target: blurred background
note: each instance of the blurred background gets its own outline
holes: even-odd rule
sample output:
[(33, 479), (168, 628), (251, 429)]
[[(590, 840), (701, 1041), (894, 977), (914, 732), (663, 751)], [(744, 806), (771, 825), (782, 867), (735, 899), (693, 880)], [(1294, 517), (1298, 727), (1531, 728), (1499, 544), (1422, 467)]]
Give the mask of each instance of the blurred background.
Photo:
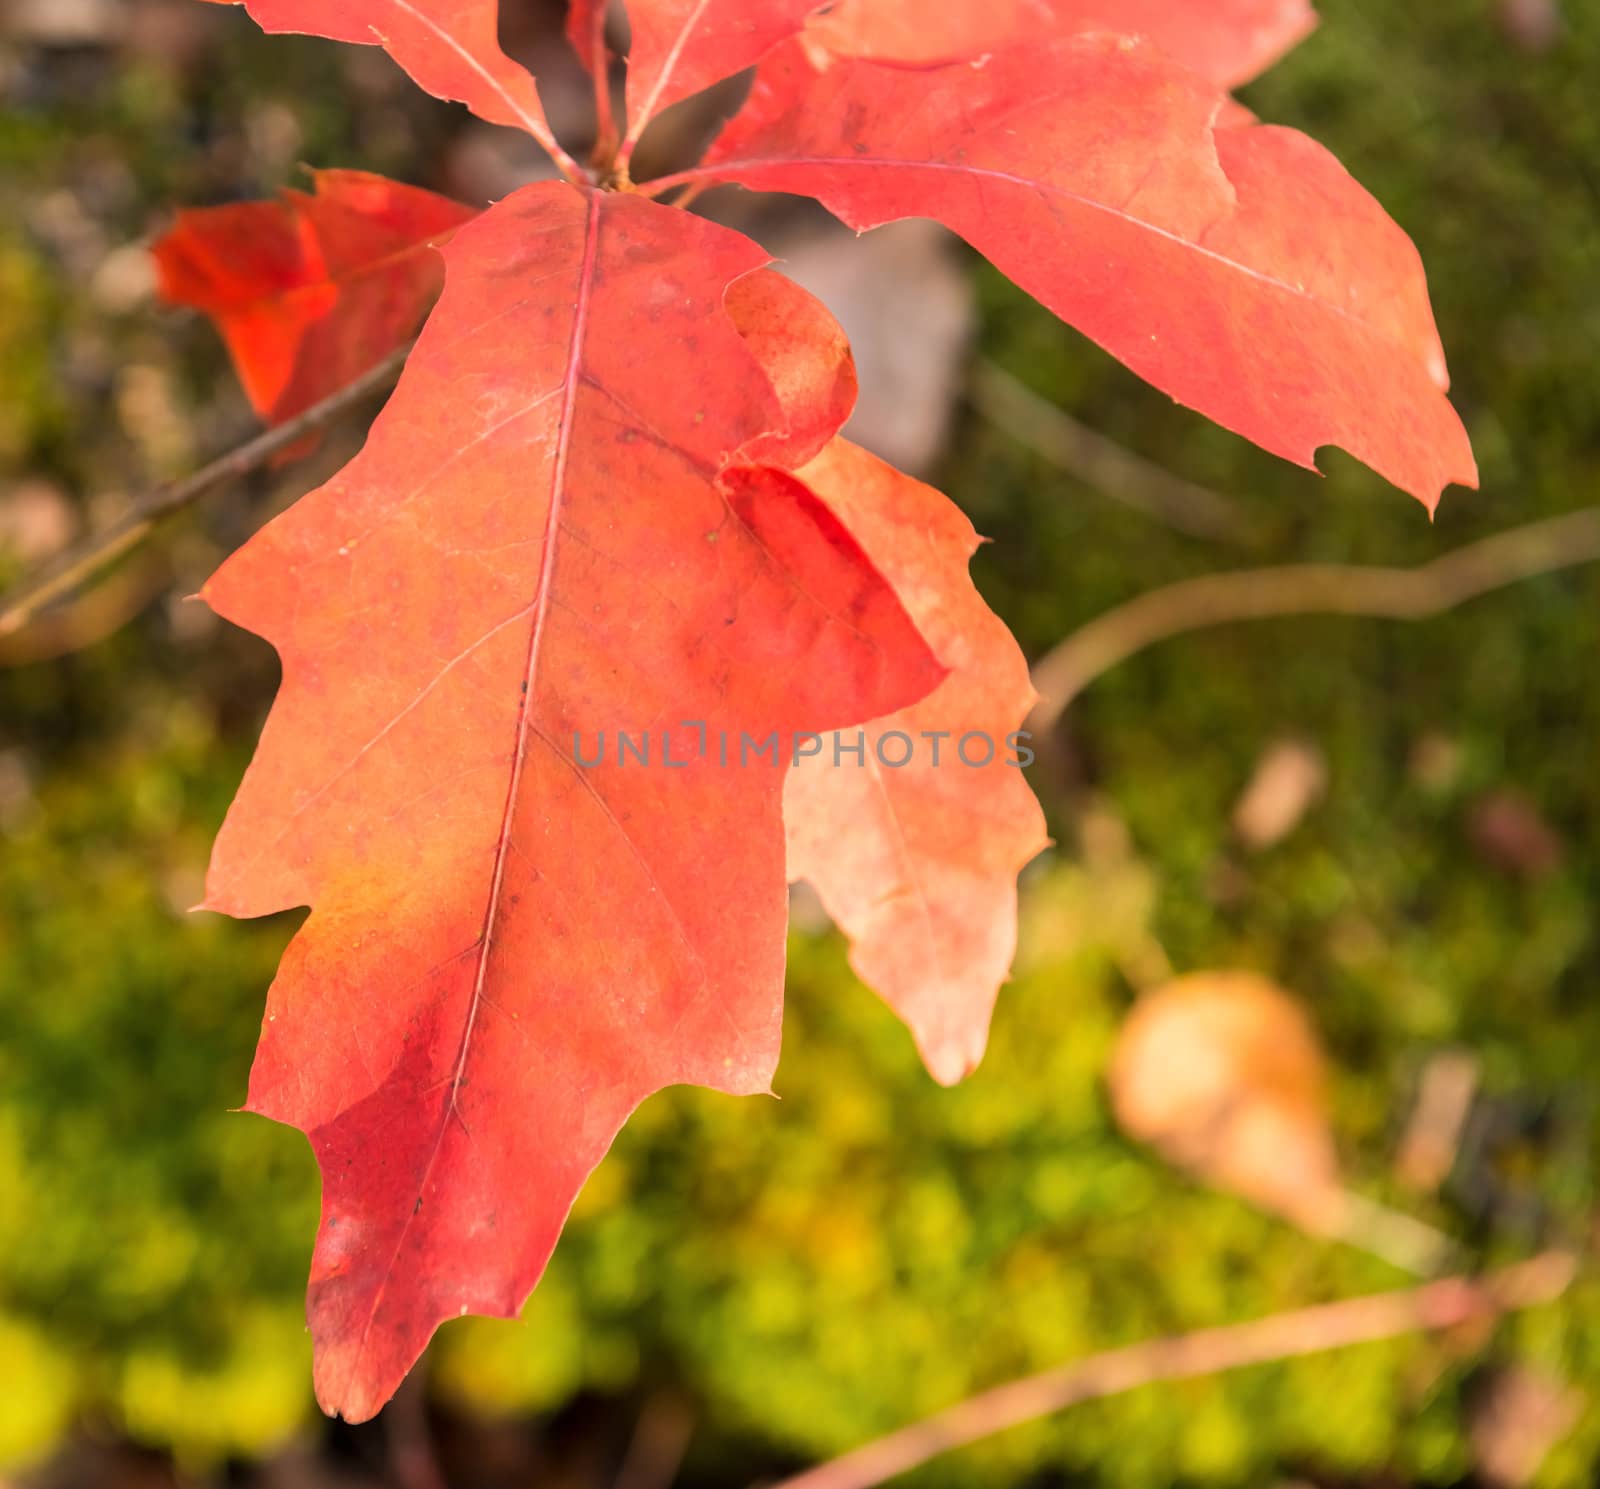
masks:
[[(249, 925), (184, 914), (277, 682), (269, 648), (182, 601), (229, 549), (353, 452), (365, 415), (344, 422), (315, 457), (240, 481), (163, 531), (88, 593), (0, 643), (0, 1482), (34, 1485), (744, 1485), (828, 1457), (1005, 1379), (1115, 1345), (1395, 1286), (1443, 1234), (1466, 1270), (1563, 1248), (1580, 1264), (1560, 1301), (1491, 1322), (1091, 1402), (936, 1460), (909, 1482), (931, 1486), (1583, 1485), (1600, 1473), (1600, 1285), (1592, 1264), (1600, 1135), (1600, 563), (1524, 581), (1422, 622), (1309, 616), (1201, 630), (1148, 649), (1097, 679), (1067, 712), (1033, 776), (1059, 844), (1025, 879), (1022, 952), (984, 1066), (955, 1092), (928, 1080), (903, 1029), (851, 975), (840, 940), (798, 899), (780, 1105), (674, 1090), (646, 1104), (588, 1187), (522, 1323), (451, 1323), (395, 1407), (359, 1431), (324, 1423), (312, 1404), (302, 1298), (319, 1189), (303, 1137), (229, 1110), (241, 1101), (265, 989), (296, 917)], [(1409, 567), (1476, 539), (1600, 502), (1600, 15), (1594, 0), (1321, 0), (1322, 30), (1244, 96), (1256, 111), (1324, 140), (1418, 241), (1484, 489), (1448, 494), (1437, 520), (1337, 452), (1322, 479), (1278, 463), (1144, 387), (959, 248), (914, 224), (855, 241), (794, 208), (706, 202), (770, 243), (852, 329), (867, 391), (856, 435), (939, 483), (994, 541), (975, 560), (979, 585), (1034, 658), (1131, 597), (1195, 575), (1310, 560)], [(263, 197), (312, 167), (359, 166), (480, 203), (531, 178), (533, 145), (423, 95), (377, 51), (261, 34), (240, 11), (179, 0), (0, 0), (0, 586), (252, 431), (250, 414), (211, 327), (156, 303), (147, 246), (180, 207)], [(505, 3), (507, 47), (538, 62), (554, 116), (582, 89), (551, 41), (560, 14)], [(1308, 1192), (1358, 1195), (1345, 1240), (1314, 1234)], [(1177, 1104), (1166, 1033), (1221, 1074)]]

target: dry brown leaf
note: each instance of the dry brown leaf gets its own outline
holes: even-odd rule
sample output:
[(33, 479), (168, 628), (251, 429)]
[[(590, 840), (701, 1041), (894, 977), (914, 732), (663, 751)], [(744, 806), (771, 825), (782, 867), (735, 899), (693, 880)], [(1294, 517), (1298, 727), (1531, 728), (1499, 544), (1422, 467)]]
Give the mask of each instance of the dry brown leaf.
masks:
[(1395, 1161), (1395, 1174), (1406, 1187), (1422, 1191), (1438, 1190), (1457, 1161), (1462, 1133), (1478, 1093), (1480, 1062), (1466, 1050), (1449, 1050), (1431, 1057), (1421, 1073), (1416, 1100)]
[(1524, 49), (1533, 52), (1544, 52), (1555, 46), (1564, 35), (1565, 25), (1559, 0), (1500, 0), (1499, 7), (1502, 28), (1511, 39)]
[(1328, 771), (1325, 756), (1314, 743), (1290, 738), (1276, 742), (1264, 750), (1245, 789), (1233, 810), (1233, 825), (1236, 835), (1246, 847), (1257, 852), (1271, 847), (1290, 835), (1327, 791)]
[(1586, 1401), (1582, 1393), (1561, 1380), (1519, 1365), (1493, 1374), (1473, 1405), (1468, 1433), (1478, 1476), (1497, 1489), (1520, 1489), (1532, 1481), (1549, 1453), (1579, 1420)]
[(1489, 792), (1472, 805), (1467, 831), (1474, 849), (1481, 860), (1508, 876), (1531, 881), (1543, 878), (1560, 868), (1564, 855), (1562, 840), (1527, 797), (1512, 788)]
[(1448, 1238), (1410, 1216), (1395, 1212), (1343, 1187), (1327, 1109), (1327, 1064), (1316, 1031), (1296, 998), (1260, 975), (1239, 971), (1210, 971), (1183, 976), (1140, 998), (1121, 1033), (1109, 1073), (1110, 1092), (1116, 1119), (1128, 1134), (1154, 1147), (1173, 1165), (1295, 1223), (1309, 1233), (1358, 1245), (1406, 1270), (1431, 1275), (1453, 1250)]
[(1110, 1071), (1110, 1092), (1117, 1120), (1128, 1134), (1154, 1147), (1174, 1165), (1319, 1231), (1341, 1202), (1340, 1175), (1326, 1108), (1326, 1063), (1313, 1027), (1295, 999), (1266, 979), (1248, 972), (1218, 971), (1183, 976), (1140, 999), (1121, 1033)]

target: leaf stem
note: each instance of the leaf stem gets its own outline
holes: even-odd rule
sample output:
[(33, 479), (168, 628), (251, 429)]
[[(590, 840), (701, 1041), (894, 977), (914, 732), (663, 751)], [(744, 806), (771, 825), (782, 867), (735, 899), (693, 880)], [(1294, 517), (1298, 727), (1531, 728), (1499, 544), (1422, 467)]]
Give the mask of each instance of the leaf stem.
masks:
[(533, 135), (537, 141), (551, 157), (560, 172), (570, 183), (582, 187), (589, 187), (595, 184), (594, 174), (582, 165), (564, 149), (547, 129)]
[(641, 194), (656, 198), (677, 186), (692, 184), (703, 190), (716, 183), (718, 174), (713, 167), (691, 167), (671, 174), (652, 179), (637, 186), (636, 190)]
[(670, 203), (672, 207), (682, 210), (688, 210), (701, 194), (712, 187), (715, 183), (708, 181), (692, 184), (679, 196)]

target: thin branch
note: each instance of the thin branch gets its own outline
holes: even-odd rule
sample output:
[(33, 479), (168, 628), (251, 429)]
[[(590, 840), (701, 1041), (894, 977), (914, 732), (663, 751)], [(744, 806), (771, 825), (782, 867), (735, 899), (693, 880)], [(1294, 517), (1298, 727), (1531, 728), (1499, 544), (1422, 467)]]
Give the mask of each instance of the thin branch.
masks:
[(1553, 1301), (1565, 1291), (1575, 1272), (1575, 1260), (1567, 1253), (1551, 1252), (1480, 1278), (1452, 1277), (1408, 1289), (1347, 1299), (1096, 1354), (1052, 1370), (1005, 1384), (777, 1485), (772, 1489), (868, 1489), (948, 1451), (1082, 1402), (1119, 1394), (1153, 1383), (1187, 1379), (1427, 1331), (1438, 1331)]
[(1131, 452), (1074, 419), (995, 363), (984, 358), (976, 364), (970, 392), (973, 404), (986, 419), (1033, 452), (1106, 495), (1190, 536), (1235, 544), (1246, 538), (1246, 525), (1239, 510), (1221, 495), (1178, 477)]
[(72, 604), (51, 610), (18, 632), (0, 635), (0, 668), (16, 668), (54, 660), (98, 644), (121, 629), (171, 585), (174, 571), (168, 558), (159, 552), (142, 552)]
[(581, 188), (588, 188), (595, 183), (594, 175), (566, 151), (559, 143), (553, 134), (547, 130), (534, 136), (537, 141), (551, 157), (561, 175), (570, 183)]
[(1416, 620), (1432, 617), (1476, 597), (1529, 578), (1600, 560), (1600, 510), (1598, 506), (1522, 526), (1464, 547), (1417, 568), (1405, 569), (1327, 564), (1307, 564), (1212, 574), (1153, 590), (1096, 618), (1066, 638), (1040, 660), (1032, 673), (1039, 699), (1027, 726), (1036, 734), (1047, 734), (1083, 690), (1110, 669), (1155, 643), (1197, 630), (1238, 621), (1298, 615), (1323, 614)]
[(410, 345), (398, 349), (361, 376), (292, 419), (265, 432), (182, 480), (140, 499), (116, 522), (65, 552), (43, 570), (0, 600), (0, 638), (16, 632), (48, 605), (78, 588), (144, 539), (163, 520), (193, 504), (219, 487), (263, 467), (310, 435), (329, 426), (355, 406), (394, 381), (411, 351)]
[(725, 172), (717, 166), (695, 166), (641, 183), (636, 188), (639, 194), (658, 198), (673, 188), (688, 184), (699, 185), (703, 190), (723, 182)]
[(693, 204), (705, 191), (710, 189), (716, 183), (710, 182), (698, 182), (690, 185), (682, 194), (672, 201), (669, 205), (677, 209), (687, 211)]

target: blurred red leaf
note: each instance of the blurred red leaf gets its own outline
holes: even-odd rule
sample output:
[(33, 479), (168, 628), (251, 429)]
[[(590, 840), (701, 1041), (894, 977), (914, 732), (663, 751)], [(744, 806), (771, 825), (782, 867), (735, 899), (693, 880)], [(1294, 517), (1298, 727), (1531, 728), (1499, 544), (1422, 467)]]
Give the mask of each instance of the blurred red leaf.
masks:
[(475, 215), (475, 210), (429, 192), (360, 171), (316, 172), (313, 194), (285, 190), (278, 200), (181, 211), (173, 228), (154, 246), (163, 296), (171, 303), (193, 306), (213, 319), (223, 334), (252, 406), (269, 423), (283, 422), (363, 374), (411, 336), (442, 284), (443, 262), (433, 245)]
[(1559, 870), (1565, 855), (1562, 840), (1527, 796), (1513, 789), (1497, 789), (1482, 796), (1472, 804), (1468, 822), (1468, 836), (1477, 855), (1492, 867), (1511, 876), (1532, 881), (1544, 878)]

